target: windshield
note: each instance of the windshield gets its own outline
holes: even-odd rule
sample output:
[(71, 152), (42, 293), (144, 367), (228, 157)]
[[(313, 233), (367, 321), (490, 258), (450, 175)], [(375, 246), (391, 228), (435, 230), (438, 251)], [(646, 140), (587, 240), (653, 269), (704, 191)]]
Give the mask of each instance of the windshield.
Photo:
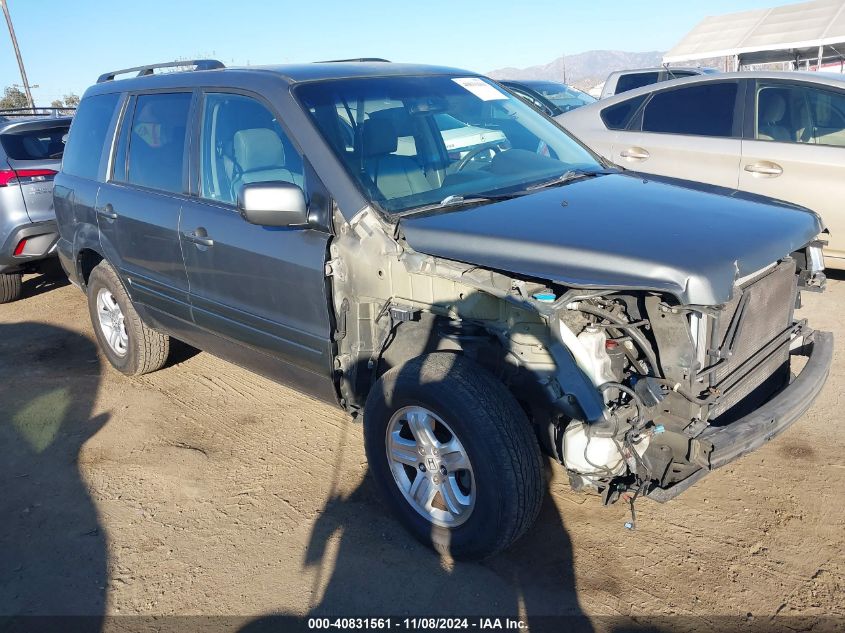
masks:
[(541, 82), (533, 85), (535, 90), (559, 107), (578, 107), (596, 101), (593, 97), (579, 90), (563, 84), (552, 82)]
[(295, 93), (323, 136), (367, 196), (387, 212), (398, 213), (437, 203), (453, 196), (467, 198), (522, 191), (574, 169), (588, 171), (601, 169), (598, 159), (556, 125), (517, 98), (502, 91), (491, 82), (478, 77), (412, 76), (333, 80), (302, 84)]

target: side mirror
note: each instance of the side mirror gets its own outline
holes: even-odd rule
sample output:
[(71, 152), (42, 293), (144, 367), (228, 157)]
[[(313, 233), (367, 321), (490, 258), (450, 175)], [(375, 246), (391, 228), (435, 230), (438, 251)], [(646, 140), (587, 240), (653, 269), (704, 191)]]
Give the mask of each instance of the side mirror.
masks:
[(248, 183), (241, 187), (238, 197), (237, 205), (241, 215), (246, 221), (257, 225), (281, 227), (289, 227), (304, 226), (308, 224), (308, 211), (304, 191), (295, 184), (279, 181), (272, 182)]

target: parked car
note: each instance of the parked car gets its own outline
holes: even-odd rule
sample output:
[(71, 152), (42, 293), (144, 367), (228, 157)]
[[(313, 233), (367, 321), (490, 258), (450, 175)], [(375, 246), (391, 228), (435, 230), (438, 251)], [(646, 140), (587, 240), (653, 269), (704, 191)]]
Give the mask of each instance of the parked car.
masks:
[(719, 73), (718, 69), (703, 67), (675, 67), (661, 66), (663, 67), (637, 69), (611, 72), (602, 87), (600, 99), (603, 99), (646, 86), (686, 77), (713, 74)]
[(596, 101), (596, 99), (588, 94), (568, 85), (552, 81), (530, 80), (503, 80), (499, 82), (520, 97), (549, 116), (555, 116)]
[(841, 75), (801, 72), (744, 72), (702, 76), (663, 83), (610, 99), (568, 114), (558, 119), (567, 129), (607, 159), (639, 172), (687, 179), (772, 197), (813, 209), (821, 215), (830, 232), (826, 254), (830, 268), (845, 269), (845, 209), (840, 202), (845, 193), (845, 82)]
[(23, 273), (38, 272), (47, 261), (55, 258), (55, 246), (58, 236), (53, 208), (52, 189), (53, 178), (60, 165), (64, 148), (63, 140), (69, 129), (71, 118), (67, 116), (26, 116), (27, 112), (17, 110), (13, 111), (0, 111), (0, 304), (18, 299), (21, 294)]
[[(610, 504), (627, 491), (662, 501), (674, 497), (703, 475), (763, 445), (796, 420), (816, 397), (830, 369), (833, 338), (792, 317), (799, 292), (822, 287), (818, 215), (760, 198), (735, 199), (635, 177), (614, 169), (541, 114), (485, 77), (464, 70), (388, 63), (333, 63), (226, 69), (218, 62), (197, 61), (198, 71), (152, 74), (152, 67), (135, 68), (140, 76), (119, 81), (109, 72), (83, 95), (54, 191), (60, 234), (58, 255), (71, 280), (86, 292), (95, 335), (108, 362), (128, 376), (154, 371), (166, 363), (171, 336), (362, 416), (368, 467), (386, 503), (416, 538), (454, 556), (473, 559), (499, 552), (525, 533), (537, 516), (545, 489), (541, 449), (564, 466), (575, 489), (596, 491)], [(486, 163), (450, 156), (440, 129), (445, 114), (507, 137)], [(400, 138), (412, 134), (417, 154), (397, 154)], [(354, 127), (352, 147), (342, 129), (340, 107)], [(801, 370), (789, 361), (796, 355), (808, 357)]]

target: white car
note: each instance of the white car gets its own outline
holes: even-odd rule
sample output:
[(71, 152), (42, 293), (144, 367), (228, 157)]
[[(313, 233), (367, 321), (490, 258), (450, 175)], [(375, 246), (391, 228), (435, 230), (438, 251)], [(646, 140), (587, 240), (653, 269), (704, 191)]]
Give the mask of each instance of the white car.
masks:
[(845, 270), (845, 155), (845, 78), (841, 75), (805, 72), (744, 72), (697, 76), (651, 85), (603, 100), (556, 117), (565, 128), (606, 159), (632, 170), (711, 184), (783, 200), (814, 210), (821, 215), (830, 232), (827, 265)]

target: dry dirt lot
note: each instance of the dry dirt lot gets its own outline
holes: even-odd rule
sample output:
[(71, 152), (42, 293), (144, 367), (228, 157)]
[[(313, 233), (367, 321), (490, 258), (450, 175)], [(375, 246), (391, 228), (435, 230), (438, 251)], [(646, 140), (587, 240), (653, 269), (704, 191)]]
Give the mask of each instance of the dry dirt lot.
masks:
[(627, 506), (601, 507), (597, 498), (571, 492), (560, 469), (551, 466), (546, 503), (536, 527), (510, 551), (487, 563), (467, 564), (442, 560), (410, 538), (380, 506), (367, 475), (360, 426), (339, 411), (203, 353), (181, 348), (166, 369), (134, 380), (111, 369), (96, 349), (83, 294), (65, 282), (30, 276), (25, 299), (0, 309), (0, 614), (236, 614), (249, 620), (269, 614), (403, 615), (494, 614), (533, 617), (554, 614), (585, 614), (597, 630), (614, 628), (602, 616), (683, 616), (667, 622), (667, 630), (684, 622), (702, 630), (723, 628), (722, 614), (769, 626), (774, 616), (801, 615), (810, 626), (823, 615), (845, 616), (845, 401), (845, 281), (831, 280), (826, 295), (805, 295), (805, 313), (816, 327), (837, 332), (835, 366), (824, 393), (808, 414), (773, 443), (707, 478), (671, 503), (639, 502), (637, 531), (626, 531)]

